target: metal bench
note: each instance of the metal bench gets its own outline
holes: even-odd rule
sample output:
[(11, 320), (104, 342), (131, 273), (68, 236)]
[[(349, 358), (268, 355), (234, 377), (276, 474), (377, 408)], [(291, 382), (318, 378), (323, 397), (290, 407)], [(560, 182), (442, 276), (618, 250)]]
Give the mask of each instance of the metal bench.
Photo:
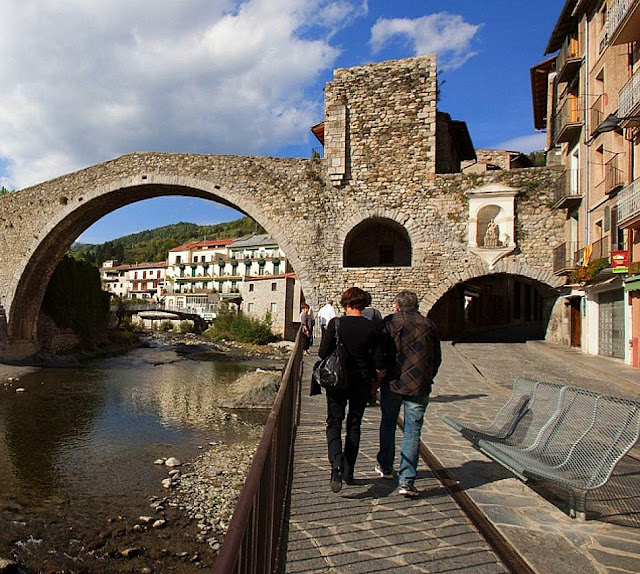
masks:
[(484, 429), (478, 429), (444, 418), (445, 422), (457, 430), (479, 450), (506, 468), (523, 481), (546, 481), (565, 487), (569, 492), (569, 516), (586, 519), (586, 493), (605, 484), (619, 461), (636, 443), (640, 434), (640, 403), (572, 387), (528, 379), (517, 379), (510, 399), (501, 409), (491, 425)]

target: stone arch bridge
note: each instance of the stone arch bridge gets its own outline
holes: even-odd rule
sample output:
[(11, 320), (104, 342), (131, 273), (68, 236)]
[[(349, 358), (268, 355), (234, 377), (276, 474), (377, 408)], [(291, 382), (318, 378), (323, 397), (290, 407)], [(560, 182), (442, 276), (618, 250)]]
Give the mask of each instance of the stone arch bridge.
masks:
[[(435, 167), (435, 61), (430, 56), (337, 71), (333, 82), (327, 85), (324, 129), (325, 158), (303, 159), (182, 154), (134, 153), (4, 196), (0, 200), (0, 360), (7, 362), (26, 358), (38, 351), (38, 315), (46, 286), (58, 262), (81, 233), (104, 215), (131, 203), (165, 195), (180, 195), (209, 199), (236, 208), (259, 222), (281, 244), (299, 277), (305, 296), (315, 306), (328, 297), (338, 298), (345, 286), (359, 285), (371, 292), (378, 307), (387, 310), (395, 293), (403, 287), (417, 291), (425, 312), (452, 287), (469, 279), (497, 273), (522, 276), (551, 289), (559, 284), (552, 271), (552, 248), (562, 242), (565, 215), (552, 208), (555, 171), (544, 167), (488, 172), (482, 175), (437, 174)], [(502, 234), (497, 251), (478, 244), (483, 239), (475, 230), (482, 225), (478, 201), (493, 205), (505, 216), (500, 225)], [(379, 110), (403, 89), (412, 96), (403, 105), (396, 105), (382, 121)], [(358, 255), (379, 249), (378, 258), (370, 262)]]

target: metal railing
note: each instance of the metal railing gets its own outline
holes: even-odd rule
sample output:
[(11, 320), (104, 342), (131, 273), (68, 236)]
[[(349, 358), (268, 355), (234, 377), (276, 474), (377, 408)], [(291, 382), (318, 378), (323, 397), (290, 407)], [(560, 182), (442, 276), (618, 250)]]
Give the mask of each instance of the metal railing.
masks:
[(632, 115), (635, 108), (637, 108), (640, 104), (640, 69), (638, 69), (620, 90), (619, 95), (619, 100), (618, 117), (624, 117)]
[(577, 200), (581, 199), (582, 195), (579, 188), (579, 169), (565, 169), (556, 180), (554, 183), (554, 206), (558, 207), (563, 206), (566, 200)]
[(579, 128), (583, 122), (583, 109), (580, 104), (580, 100), (574, 96), (569, 96), (558, 110), (554, 118), (554, 134), (557, 141), (567, 141), (568, 132), (568, 128), (572, 127)]
[(265, 574), (275, 572), (281, 559), (282, 535), (285, 522), (285, 511), (290, 489), (294, 440), (299, 417), (300, 395), (300, 375), (302, 363), (302, 337), (299, 329), (294, 348), (284, 373), (278, 393), (240, 495), (219, 555), (214, 565), (214, 571), (226, 574), (238, 573)]
[(609, 194), (618, 188), (622, 186), (623, 182), (622, 173), (618, 166), (618, 154), (615, 154), (612, 158), (607, 161), (605, 165), (605, 176), (604, 180), (605, 188), (604, 190), (605, 194)]
[(561, 47), (556, 60), (556, 67), (560, 81), (564, 80), (566, 75), (572, 70), (569, 64), (577, 65), (580, 61), (582, 57), (582, 47), (577, 34), (573, 34), (566, 37)]
[(577, 251), (577, 242), (566, 242), (553, 249), (553, 272), (557, 274), (569, 272), (577, 267), (576, 259), (575, 259)]
[(618, 196), (617, 209), (619, 226), (639, 215), (640, 215), (640, 178), (637, 178), (632, 182), (621, 190)]
[(634, 3), (637, 0), (614, 0), (607, 12), (606, 31), (607, 36), (610, 37), (615, 33), (617, 28), (624, 19), (629, 9)]

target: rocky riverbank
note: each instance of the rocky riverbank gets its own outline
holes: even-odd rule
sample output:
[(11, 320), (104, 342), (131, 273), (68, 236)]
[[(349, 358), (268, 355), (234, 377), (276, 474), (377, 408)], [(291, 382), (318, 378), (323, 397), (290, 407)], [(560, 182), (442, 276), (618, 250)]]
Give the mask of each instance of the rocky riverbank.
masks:
[[(228, 386), (226, 396), (215, 408), (215, 418), (235, 428), (232, 441), (216, 440), (200, 445), (201, 454), (190, 460), (176, 461), (168, 451), (166, 457), (155, 461), (158, 467), (158, 484), (149, 486), (150, 497), (120, 516), (95, 514), (95, 530), (73, 519), (73, 509), (68, 507), (47, 510), (47, 517), (40, 522), (28, 509), (0, 500), (0, 521), (16, 529), (15, 551), (0, 554), (0, 572), (170, 572), (187, 573), (199, 569), (212, 570), (234, 511), (235, 505), (263, 431), (263, 426), (244, 413), (256, 406), (266, 413), (275, 396), (282, 371), (289, 357), (291, 345), (287, 343), (263, 347), (227, 342), (215, 343), (198, 336), (153, 333), (143, 341), (145, 347), (132, 352), (135, 359), (159, 364), (180, 361), (238, 361), (255, 368)], [(21, 377), (33, 369), (0, 365), (0, 379), (13, 387), (19, 387)], [(59, 520), (53, 517), (58, 512)]]

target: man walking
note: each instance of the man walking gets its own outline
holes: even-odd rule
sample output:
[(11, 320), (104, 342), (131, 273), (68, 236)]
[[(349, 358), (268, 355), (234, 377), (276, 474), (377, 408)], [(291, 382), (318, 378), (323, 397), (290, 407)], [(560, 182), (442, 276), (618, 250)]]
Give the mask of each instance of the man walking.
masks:
[(383, 478), (390, 479), (394, 478), (395, 433), (400, 407), (404, 406), (404, 423), (402, 449), (398, 474), (399, 493), (407, 497), (415, 497), (419, 494), (414, 484), (416, 477), (421, 433), (425, 412), (434, 378), (441, 364), (441, 350), (439, 338), (435, 324), (419, 312), (417, 295), (413, 291), (404, 290), (397, 294), (394, 300), (395, 313), (385, 317), (382, 324), (383, 348), (387, 367), (380, 393), (382, 418), (380, 428), (380, 449), (377, 456), (376, 472)]
[(333, 300), (329, 299), (325, 305), (321, 307), (317, 314), (317, 317), (320, 322), (321, 330), (321, 336), (324, 336), (325, 331), (328, 324), (336, 315), (335, 309), (333, 305)]

